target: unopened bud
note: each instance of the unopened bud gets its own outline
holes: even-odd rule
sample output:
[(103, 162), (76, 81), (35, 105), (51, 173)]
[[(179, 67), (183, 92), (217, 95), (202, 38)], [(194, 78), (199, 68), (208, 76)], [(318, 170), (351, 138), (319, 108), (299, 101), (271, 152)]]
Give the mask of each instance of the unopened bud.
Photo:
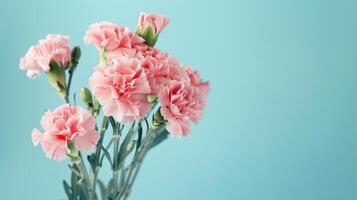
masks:
[(163, 30), (169, 22), (169, 19), (162, 15), (141, 13), (139, 17), (139, 19), (136, 33), (144, 39), (146, 44), (152, 47), (154, 46), (157, 40), (159, 35)]
[(75, 70), (78, 64), (79, 60), (81, 56), (81, 50), (79, 46), (75, 46), (72, 50), (71, 53), (71, 57), (70, 68), (69, 68), (71, 71), (72, 72)]
[(82, 100), (88, 109), (92, 110), (94, 106), (93, 101), (92, 95), (89, 89), (85, 87), (83, 87), (80, 92), (80, 96)]

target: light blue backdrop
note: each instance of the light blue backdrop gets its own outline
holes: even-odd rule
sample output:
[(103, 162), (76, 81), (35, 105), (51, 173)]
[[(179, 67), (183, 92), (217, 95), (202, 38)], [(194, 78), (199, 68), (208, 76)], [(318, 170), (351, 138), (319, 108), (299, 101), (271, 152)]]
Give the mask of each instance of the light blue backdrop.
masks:
[(171, 139), (150, 153), (145, 162), (130, 199), (143, 200), (205, 200), (228, 199), (257, 200), (352, 200), (357, 199), (357, 44), (357, 2), (353, 0), (219, 0), (194, 1), (172, 0), (150, 0), (76, 1), (72, 0), (52, 1), (44, 0), (38, 1), (2, 0), (0, 4), (0, 54), (1, 62), (0, 89), (1, 93), (0, 138), (0, 199), (12, 200), (25, 199), (47, 200), (65, 198), (60, 181), (68, 176), (67, 162), (57, 162), (45, 158), (41, 148), (34, 148), (29, 138), (33, 127), (40, 127), (40, 119), (46, 109), (58, 106), (61, 102), (42, 75), (38, 80), (30, 80), (18, 68), (19, 58), (24, 55), (28, 48), (50, 32), (71, 35), (71, 45), (80, 44), (84, 53), (73, 84), (73, 91), (79, 91), (80, 86), (87, 84), (87, 80), (97, 62), (97, 55), (94, 46), (83, 45), (83, 35), (89, 25), (97, 21), (106, 20), (126, 25), (134, 30), (140, 11), (163, 13), (171, 18), (171, 22), (159, 39), (157, 47), (173, 54), (184, 63), (192, 64), (211, 84), (209, 103), (201, 123), (193, 128), (192, 136), (181, 139)]

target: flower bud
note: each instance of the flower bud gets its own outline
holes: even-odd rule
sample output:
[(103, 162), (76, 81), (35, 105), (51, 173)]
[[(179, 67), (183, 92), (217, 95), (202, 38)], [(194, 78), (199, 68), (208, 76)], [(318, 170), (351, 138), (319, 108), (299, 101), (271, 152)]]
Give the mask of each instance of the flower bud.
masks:
[(89, 89), (85, 87), (83, 87), (82, 89), (81, 87), (80, 96), (81, 98), (84, 103), (89, 110), (92, 110), (94, 107), (92, 96), (92, 95)]
[(70, 68), (69, 68), (72, 73), (76, 68), (78, 64), (79, 60), (81, 56), (81, 50), (79, 46), (75, 46), (72, 50), (71, 53), (71, 57)]
[(149, 14), (141, 13), (139, 19), (137, 29), (137, 34), (142, 37), (145, 41), (146, 44), (152, 47), (154, 46), (157, 40), (159, 35), (163, 30), (168, 23), (169, 23), (169, 19), (164, 16), (156, 14)]
[(50, 70), (46, 73), (47, 75), (48, 80), (51, 85), (62, 98), (65, 98), (66, 96), (66, 84), (65, 69), (64, 67), (59, 65), (56, 61), (52, 59), (50, 62)]

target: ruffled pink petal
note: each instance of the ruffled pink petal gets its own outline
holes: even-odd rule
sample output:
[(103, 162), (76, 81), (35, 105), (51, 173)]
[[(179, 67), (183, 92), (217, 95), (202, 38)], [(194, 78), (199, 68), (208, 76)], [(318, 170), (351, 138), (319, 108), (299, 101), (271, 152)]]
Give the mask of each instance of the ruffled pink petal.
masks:
[(67, 153), (69, 153), (69, 149), (67, 147), (67, 143), (63, 141), (57, 140), (55, 140), (51, 138), (44, 138), (42, 142), (42, 147), (46, 154), (46, 156), (54, 160), (62, 160), (66, 158)]
[(187, 136), (190, 132), (190, 127), (188, 122), (180, 121), (170, 121), (166, 126), (166, 128), (173, 136), (178, 137)]
[(34, 146), (36, 146), (40, 143), (41, 143), (43, 139), (43, 135), (38, 129), (34, 128), (31, 135), (32, 138), (32, 142)]
[(74, 143), (77, 150), (88, 152), (94, 147), (95, 147), (98, 141), (100, 136), (99, 135), (95, 130), (91, 130), (93, 131), (86, 132), (85, 134), (77, 136), (74, 140)]

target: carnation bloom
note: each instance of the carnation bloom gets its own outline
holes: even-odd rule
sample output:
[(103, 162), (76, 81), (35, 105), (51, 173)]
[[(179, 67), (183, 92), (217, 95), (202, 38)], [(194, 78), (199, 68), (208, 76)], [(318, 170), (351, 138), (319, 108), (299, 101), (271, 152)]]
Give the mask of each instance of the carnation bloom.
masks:
[(110, 51), (114, 50), (118, 48), (132, 48), (132, 45), (143, 42), (143, 40), (139, 37), (130, 32), (128, 28), (123, 26), (118, 25), (110, 22), (100, 22), (92, 24), (86, 32), (84, 38), (84, 42), (89, 44), (91, 43), (95, 45), (99, 49), (105, 49), (106, 51)]
[(159, 97), (161, 104), (161, 113), (164, 118), (168, 121), (166, 128), (169, 132), (175, 136), (185, 136), (189, 134), (190, 130), (189, 122), (191, 121), (195, 123), (198, 123), (201, 117), (204, 107), (207, 102), (207, 97), (199, 88), (177, 81), (170, 81), (169, 85), (161, 90), (160, 89)]
[(40, 143), (47, 156), (48, 157), (55, 160), (61, 160), (65, 158), (66, 154), (70, 152), (68, 145), (71, 142), (73, 142), (76, 149), (82, 151), (88, 152), (96, 145), (99, 138), (99, 135), (95, 129), (95, 118), (88, 112), (78, 106), (72, 106), (68, 104), (64, 104), (53, 111), (47, 111), (43, 117), (42, 116), (41, 125), (45, 132), (41, 133), (38, 129), (34, 129), (32, 133), (32, 141), (35, 146)]
[(138, 60), (136, 59), (123, 57), (119, 62), (109, 66), (101, 65), (97, 66), (96, 70), (91, 77), (89, 84), (94, 94), (97, 98), (100, 104), (104, 105), (104, 115), (111, 116), (116, 120), (122, 123), (126, 123), (131, 122), (137, 119), (141, 119), (145, 117), (151, 108), (151, 107), (147, 100), (147, 95), (151, 93), (151, 90), (145, 73)]
[[(175, 59), (169, 54), (164, 54), (159, 52), (151, 55), (147, 55), (141, 59), (142, 65), (145, 70), (147, 74), (150, 85), (153, 94), (158, 94), (160, 90), (168, 85), (170, 81), (178, 81), (186, 83), (188, 79), (187, 75), (185, 71)], [(157, 50), (152, 50), (155, 51)]]
[(38, 44), (30, 47), (30, 48), (24, 57), (21, 58), (20, 63), (20, 69), (27, 70), (27, 76), (31, 78), (36, 78), (41, 71), (49, 72), (50, 68), (49, 64), (51, 59), (54, 59), (56, 62), (64, 67), (67, 67), (68, 62), (70, 58), (70, 48), (68, 44), (69, 37), (64, 35), (56, 35), (50, 34), (44, 39), (40, 40)]
[(151, 90), (153, 94), (157, 94), (161, 88), (165, 86), (170, 80), (182, 81), (183, 82), (188, 81), (188, 77), (185, 69), (181, 67), (179, 62), (174, 59), (174, 57), (167, 53), (163, 53), (156, 49), (148, 46), (144, 44), (140, 45), (135, 45), (135, 52), (127, 53), (107, 52), (107, 58), (110, 64), (113, 65), (128, 57), (138, 59), (143, 67), (150, 85)]
[(188, 83), (191, 87), (195, 87), (199, 89), (200, 92), (202, 97), (203, 97), (203, 100), (207, 100), (207, 98), (209, 90), (209, 84), (206, 80), (206, 82), (202, 82), (200, 78), (199, 72), (195, 70), (193, 70), (191, 66), (185, 65), (183, 66), (187, 74), (189, 82)]
[(162, 15), (156, 14), (148, 14), (141, 12), (143, 13), (140, 13), (138, 24), (138, 31), (142, 33), (149, 27), (152, 29), (154, 34), (156, 35), (163, 31), (163, 30), (169, 22), (169, 19)]

